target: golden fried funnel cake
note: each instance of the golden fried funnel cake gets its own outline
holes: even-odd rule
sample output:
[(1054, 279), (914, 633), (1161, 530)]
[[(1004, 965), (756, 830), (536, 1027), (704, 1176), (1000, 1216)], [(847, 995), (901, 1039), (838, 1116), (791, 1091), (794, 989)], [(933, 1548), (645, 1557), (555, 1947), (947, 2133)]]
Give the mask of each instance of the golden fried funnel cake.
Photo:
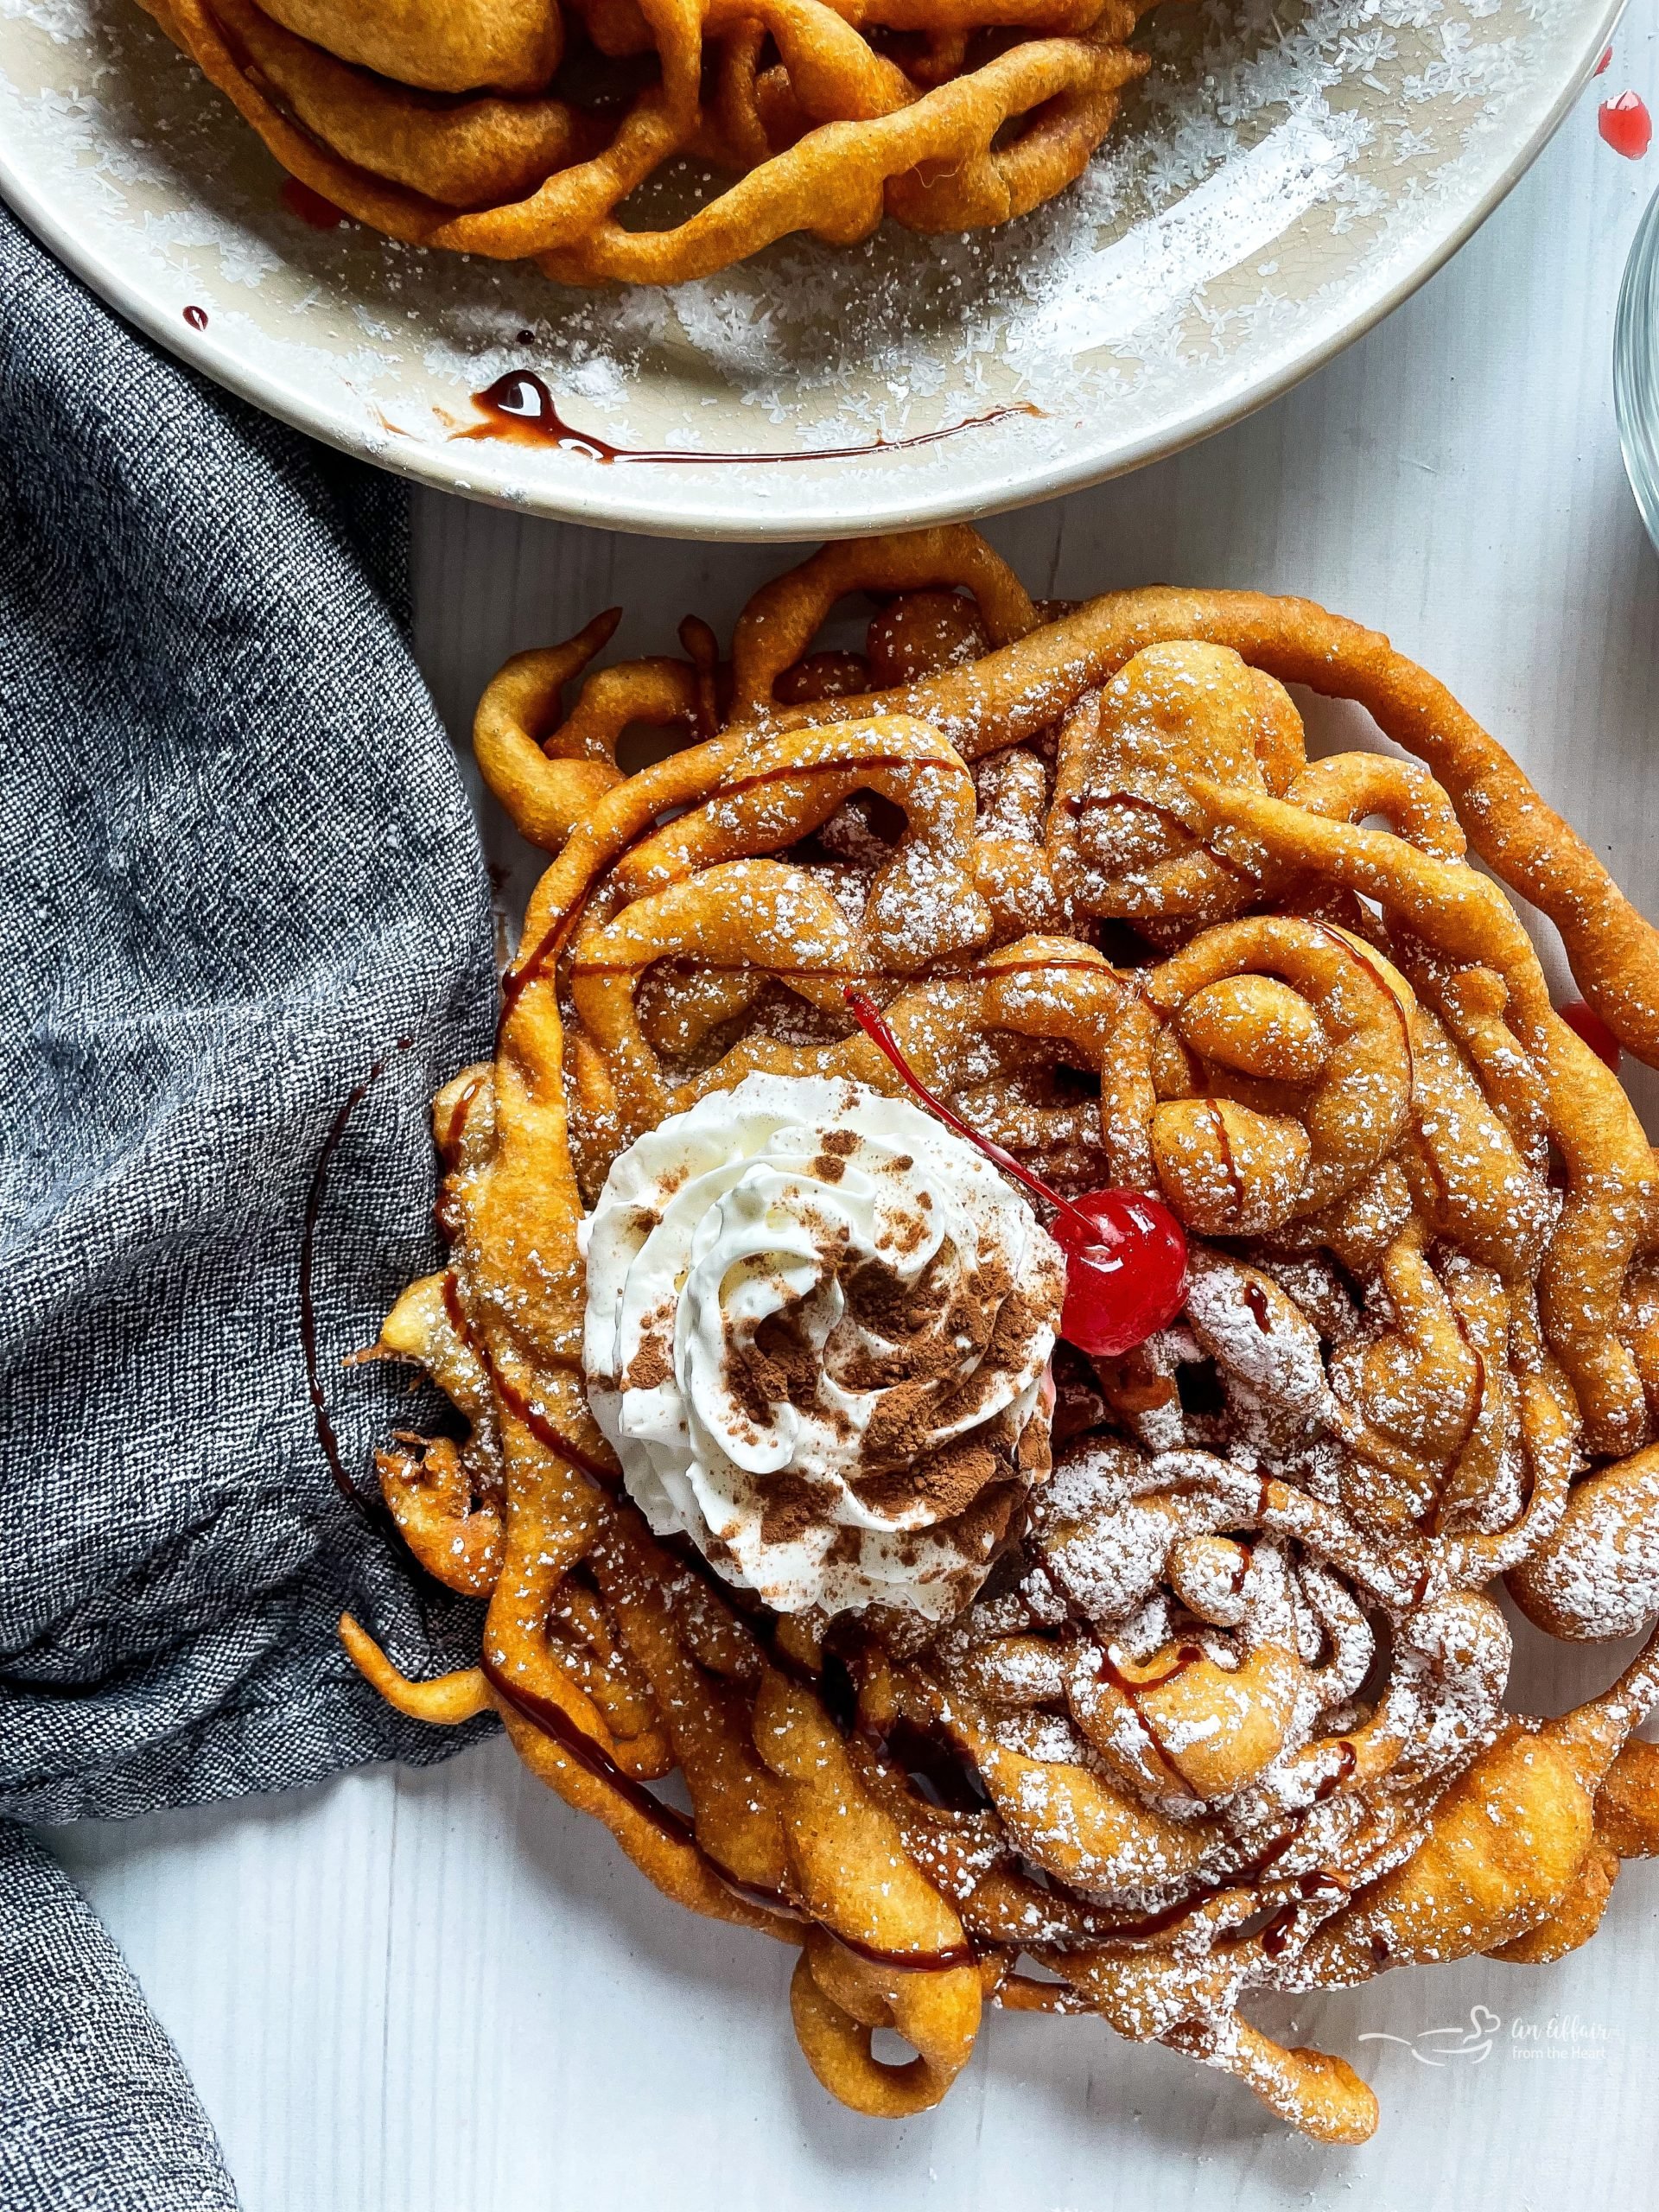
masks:
[[(839, 245), (863, 239), (887, 216), (917, 232), (968, 232), (1024, 215), (1075, 181), (1116, 118), (1122, 92), (1150, 64), (1127, 43), (1147, 0), (140, 0), (297, 179), (355, 218), (397, 239), (504, 259), (534, 257), (560, 282), (671, 284), (713, 273), (797, 231)], [(630, 197), (677, 156), (698, 162), (721, 180), (683, 219), (643, 228)]]
[[(818, 2078), (861, 2112), (900, 2115), (937, 2102), (969, 2056), (985, 2003), (1102, 2018), (1235, 2075), (1298, 2128), (1333, 2142), (1369, 2136), (1376, 2101), (1343, 2058), (1279, 2045), (1247, 2018), (1251, 1992), (1338, 1988), (1413, 1961), (1553, 1959), (1592, 1933), (1623, 1859), (1659, 1848), (1659, 1754), (1630, 1732), (1659, 1694), (1659, 1641), (1589, 1702), (1553, 1719), (1505, 1709), (1511, 1643), (1499, 1585), (1552, 1636), (1623, 1637), (1659, 1612), (1659, 1174), (1616, 1073), (1577, 1033), (1596, 1020), (1659, 1065), (1659, 940), (1496, 742), (1384, 639), (1300, 601), (1161, 589), (1039, 607), (970, 531), (943, 530), (831, 547), (756, 596), (721, 659), (702, 625), (686, 625), (687, 655), (586, 671), (611, 623), (504, 668), (479, 709), (478, 757), (513, 820), (553, 856), (531, 903), (492, 1060), (461, 1072), (435, 1102), (450, 1265), (398, 1301), (381, 1349), (423, 1365), (465, 1417), (466, 1441), (409, 1442), (380, 1459), (384, 1495), (415, 1557), (444, 1584), (489, 1599), (479, 1666), (435, 1683), (411, 1682), (348, 1620), (353, 1656), (399, 1709), (444, 1724), (493, 1707), (525, 1760), (680, 1902), (794, 1946), (793, 2026)], [(849, 1011), (849, 989), (880, 1003), (900, 1058), (955, 1115), (1066, 1194), (1128, 1188), (1170, 1208), (1188, 1236), (1183, 1310), (1117, 1359), (1056, 1347), (1051, 1399), (1033, 1382), (1057, 1308), (1052, 1246), (1020, 1197), (995, 1249), (918, 1186), (895, 1071)], [(1307, 761), (1288, 683), (1358, 701), (1401, 750)], [(1554, 920), (1590, 1006), (1566, 1021), (1497, 878)], [(911, 1574), (955, 1513), (975, 1530), (969, 1567), (918, 1605)], [(872, 1382), (913, 1408), (925, 1450), (863, 1448)], [(633, 722), (680, 728), (687, 748), (625, 778), (615, 741)], [(861, 591), (877, 602), (862, 652), (816, 648), (835, 603)], [(701, 1440), (724, 1372), (723, 1460)], [(917, 2055), (892, 2066), (871, 2045), (888, 2027)], [(649, 1787), (677, 1769), (689, 1816)], [(997, 1300), (1023, 1316), (998, 1354)]]

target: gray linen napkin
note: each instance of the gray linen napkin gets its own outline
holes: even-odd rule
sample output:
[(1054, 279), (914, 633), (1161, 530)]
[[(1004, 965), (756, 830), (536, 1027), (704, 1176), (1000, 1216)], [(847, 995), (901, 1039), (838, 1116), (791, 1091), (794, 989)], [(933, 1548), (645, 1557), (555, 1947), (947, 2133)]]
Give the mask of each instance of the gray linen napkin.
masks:
[[(315, 1242), (321, 1369), (353, 1479), (371, 1490), (372, 1440), (410, 1421), (408, 1377), (381, 1366), (340, 1370), (406, 1280), (436, 1259), (428, 1094), (488, 1042), (493, 991), (485, 875), (458, 768), (398, 627), (406, 516), (401, 487), (327, 454), (196, 378), (111, 318), (0, 208), (0, 1819), (45, 1824), (295, 1786), (367, 1758), (440, 1758), (466, 1738), (404, 1722), (366, 1690), (341, 1655), (334, 1623), (347, 1601), (408, 1666), (439, 1670), (466, 1650), (472, 1609), (437, 1593), (334, 1488), (313, 1425), (299, 1324), (298, 1279), (308, 1184), (341, 1100), (401, 1037), (335, 1154)], [(0, 1824), (0, 2205), (182, 2211), (234, 2203), (208, 2125), (107, 1937), (37, 1844)]]

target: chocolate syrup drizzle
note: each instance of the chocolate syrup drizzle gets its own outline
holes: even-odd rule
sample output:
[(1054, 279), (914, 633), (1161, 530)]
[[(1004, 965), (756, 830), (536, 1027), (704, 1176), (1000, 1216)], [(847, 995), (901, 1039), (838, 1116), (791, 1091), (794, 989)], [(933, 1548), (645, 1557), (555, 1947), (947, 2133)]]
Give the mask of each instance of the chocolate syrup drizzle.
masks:
[(601, 465), (652, 463), (747, 466), (856, 459), (877, 453), (927, 446), (966, 430), (1017, 415), (1040, 416), (1043, 411), (1029, 402), (1006, 403), (976, 416), (928, 431), (897, 437), (880, 436), (861, 444), (791, 452), (754, 452), (634, 448), (618, 445), (597, 433), (576, 429), (561, 416), (556, 398), (542, 378), (530, 370), (513, 370), (471, 397), (487, 418), (483, 423), (452, 433), (454, 439), (494, 439), (571, 451)]
[(1345, 1898), (1350, 1893), (1347, 1884), (1328, 1869), (1314, 1869), (1295, 1878), (1295, 1887), (1300, 1896), (1281, 1904), (1259, 1933), (1263, 1951), (1268, 1957), (1278, 1958), (1288, 1946), (1303, 1904), (1323, 1896), (1340, 1895)]
[(1141, 1702), (1141, 1694), (1176, 1680), (1205, 1655), (1195, 1645), (1180, 1645), (1170, 1663), (1159, 1675), (1135, 1679), (1127, 1675), (1114, 1659), (1109, 1646), (1089, 1636), (1098, 1655), (1100, 1673), (1125, 1701), (1160, 1761), (1184, 1780)]
[(604, 1465), (562, 1433), (501, 1373), (488, 1348), (473, 1332), (460, 1301), (458, 1282), (453, 1268), (443, 1272), (442, 1294), (447, 1316), (458, 1338), (479, 1359), (499, 1400), (545, 1448), (608, 1492), (615, 1489), (614, 1477)]
[(1245, 1195), (1243, 1179), (1238, 1169), (1226, 1120), (1219, 1101), (1211, 1098), (1207, 1103), (1220, 1158), (1231, 1189), (1235, 1218), (1243, 1216)]
[[(1248, 1863), (1219, 1878), (1202, 1890), (1161, 1911), (1116, 1927), (1103, 1941), (1139, 1943), (1178, 1928), (1201, 1908), (1228, 1891), (1256, 1882), (1299, 1840), (1307, 1816), (1305, 1812), (1274, 1842)], [(1345, 1738), (1339, 1740), (1338, 1765), (1316, 1785), (1312, 1803), (1323, 1803), (1347, 1782), (1354, 1771), (1357, 1756), (1352, 1743)], [(1263, 1946), (1270, 1956), (1279, 1956), (1288, 1942), (1296, 1908), (1281, 1906), (1261, 1932)], [(1325, 1891), (1347, 1891), (1347, 1885), (1331, 1870), (1319, 1868), (1295, 1878), (1304, 1899)]]
[(337, 1489), (346, 1500), (361, 1508), (365, 1504), (346, 1471), (321, 1377), (314, 1286), (315, 1240), (332, 1162), (355, 1111), (397, 1053), (410, 1049), (413, 1040), (406, 1037), (398, 1039), (392, 1053), (386, 1053), (351, 1090), (336, 1112), (315, 1163), (304, 1206), (298, 1290), (301, 1339), (316, 1436)]
[(1414, 1090), (1414, 1052), (1409, 1017), (1397, 994), (1391, 988), (1370, 953), (1351, 939), (1351, 935), (1315, 917), (1305, 917), (1308, 924), (1347, 954), (1365, 972), (1389, 1005), (1399, 1024), (1405, 1054), (1408, 1093)]

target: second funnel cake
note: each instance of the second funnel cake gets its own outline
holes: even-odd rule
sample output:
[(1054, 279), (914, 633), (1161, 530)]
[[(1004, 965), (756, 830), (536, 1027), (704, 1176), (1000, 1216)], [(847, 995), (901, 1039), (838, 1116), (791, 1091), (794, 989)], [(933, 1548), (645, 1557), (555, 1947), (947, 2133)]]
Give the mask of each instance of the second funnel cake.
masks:
[[(385, 1453), (383, 1491), (415, 1555), (444, 1584), (490, 1599), (480, 1665), (434, 1684), (409, 1682), (351, 1622), (353, 1655), (401, 1709), (442, 1723), (493, 1707), (525, 1760), (676, 1899), (792, 1946), (794, 2029), (818, 2078), (860, 2111), (898, 2116), (938, 2101), (969, 2056), (986, 2004), (1100, 2018), (1231, 2073), (1308, 2133), (1355, 2142), (1376, 2126), (1376, 2099), (1342, 2057), (1280, 2045), (1240, 2009), (1252, 1991), (1337, 1988), (1409, 1962), (1555, 1958), (1593, 1932), (1623, 1859), (1659, 1847), (1659, 1755), (1631, 1734), (1659, 1691), (1659, 1644), (1564, 1716), (1505, 1710), (1511, 1643), (1497, 1586), (1557, 1637), (1620, 1637), (1659, 1611), (1659, 1174), (1609, 1059), (1624, 1046), (1659, 1065), (1659, 941), (1496, 743), (1387, 640), (1298, 601), (1160, 590), (1039, 606), (972, 532), (950, 530), (831, 548), (756, 597), (722, 658), (703, 625), (685, 626), (686, 656), (604, 669), (562, 705), (608, 628), (506, 667), (480, 710), (479, 757), (518, 826), (555, 855), (531, 901), (493, 1059), (459, 1075), (435, 1103), (451, 1265), (404, 1294), (382, 1337), (448, 1392), (468, 1433)], [(1114, 1355), (1065, 1342), (1089, 1269), (1125, 1312), (1185, 1236), (1185, 1279)], [(1398, 747), (1308, 761), (1289, 682), (1361, 702)], [(1590, 1008), (1556, 1012), (1528, 934), (1488, 868), (1555, 920)], [(689, 749), (624, 778), (615, 739), (637, 721), (681, 726)], [(859, 651), (816, 643), (836, 603), (865, 591), (877, 605)], [(899, 1063), (952, 1121), (1012, 1155), (1007, 1180), (907, 1091)], [(888, 2064), (870, 2039), (893, 2027), (917, 2055)], [(677, 1769), (689, 1816), (650, 1787)]]
[[(1143, 8), (1137, 0), (140, 0), (296, 177), (343, 211), (397, 239), (503, 260), (531, 257), (561, 283), (670, 284), (712, 274), (798, 231), (845, 246), (868, 236), (886, 217), (919, 232), (969, 232), (1022, 216), (1077, 180), (1116, 118), (1123, 92), (1150, 65), (1128, 42)], [(699, 195), (685, 187), (692, 166), (723, 181)], [(681, 207), (659, 189), (677, 181)]]

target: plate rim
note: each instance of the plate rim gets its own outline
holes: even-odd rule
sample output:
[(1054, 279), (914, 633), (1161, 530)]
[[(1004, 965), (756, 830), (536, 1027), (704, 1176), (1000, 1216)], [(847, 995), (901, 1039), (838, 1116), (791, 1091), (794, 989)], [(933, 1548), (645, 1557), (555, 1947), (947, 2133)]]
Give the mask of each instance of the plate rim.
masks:
[[(747, 543), (804, 543), (976, 520), (1045, 503), (1173, 457), (1260, 410), (1317, 372), (1402, 304), (1460, 250), (1518, 183), (1564, 123), (1626, 10), (1627, 0), (1604, 0), (1561, 86), (1529, 134), (1474, 200), (1434, 232), (1410, 267), (1355, 286), (1348, 308), (1311, 342), (1231, 389), (1149, 429), (1108, 457), (1097, 451), (1059, 456), (1020, 477), (1001, 497), (976, 483), (956, 494), (944, 488), (918, 496), (901, 474), (860, 491), (858, 513), (804, 517), (739, 510), (741, 500), (711, 503), (695, 514), (649, 496), (585, 496), (578, 478), (491, 484), (443, 461), (444, 448), (420, 440), (387, 440), (326, 399), (308, 397), (288, 379), (251, 366), (157, 305), (142, 286), (80, 235), (48, 195), (37, 192), (0, 143), (0, 194), (42, 244), (101, 300), (170, 354), (261, 411), (340, 452), (431, 490), (523, 515), (632, 535)], [(595, 493), (608, 494), (620, 473), (629, 482), (633, 472), (606, 469)]]

